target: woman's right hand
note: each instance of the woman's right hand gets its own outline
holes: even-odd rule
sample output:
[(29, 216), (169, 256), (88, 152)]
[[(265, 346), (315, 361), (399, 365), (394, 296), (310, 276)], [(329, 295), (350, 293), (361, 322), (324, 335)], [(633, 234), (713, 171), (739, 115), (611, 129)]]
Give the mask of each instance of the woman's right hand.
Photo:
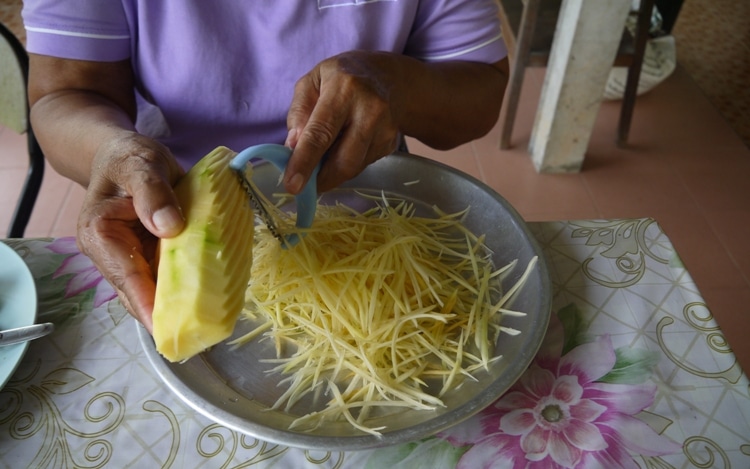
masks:
[(103, 143), (95, 154), (92, 162), (90, 179), (78, 222), (78, 246), (93, 262), (105, 278), (113, 286), (126, 309), (150, 331), (152, 330), (152, 315), (155, 293), (155, 277), (152, 269), (158, 238), (175, 236), (184, 228), (184, 220), (172, 187), (184, 173), (168, 149), (154, 140), (133, 132), (124, 132), (121, 137)]
[(163, 145), (135, 131), (136, 109), (134, 73), (129, 60), (114, 62), (98, 62), (64, 59), (30, 53), (29, 96), (32, 125), (47, 159), (58, 173), (83, 185), (87, 191), (78, 220), (78, 247), (86, 254), (115, 289), (127, 310), (151, 331), (155, 284), (152, 268), (158, 238), (175, 236), (184, 228), (184, 221), (172, 187), (184, 173), (170, 151)]

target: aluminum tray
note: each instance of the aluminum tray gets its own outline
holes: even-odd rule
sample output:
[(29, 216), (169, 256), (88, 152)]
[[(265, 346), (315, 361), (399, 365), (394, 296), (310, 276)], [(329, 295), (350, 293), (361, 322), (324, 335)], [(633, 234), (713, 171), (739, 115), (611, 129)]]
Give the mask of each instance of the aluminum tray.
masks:
[[(222, 343), (182, 364), (171, 364), (158, 354), (151, 336), (138, 324), (139, 339), (152, 365), (164, 381), (185, 403), (212, 420), (227, 427), (269, 442), (307, 449), (354, 450), (386, 446), (425, 438), (467, 419), (499, 398), (523, 373), (538, 350), (547, 328), (551, 306), (551, 287), (547, 267), (541, 251), (523, 220), (507, 201), (483, 183), (450, 167), (425, 158), (403, 153), (394, 153), (369, 166), (362, 174), (321, 198), (322, 203), (340, 202), (356, 208), (369, 208), (373, 203), (359, 193), (381, 194), (408, 200), (415, 204), (419, 215), (431, 215), (433, 204), (449, 214), (471, 207), (464, 224), (476, 234), (486, 234), (486, 243), (494, 253), (493, 261), (498, 267), (518, 258), (520, 264), (506, 281), (508, 285), (515, 281), (533, 256), (540, 256), (537, 267), (512, 305), (513, 309), (528, 313), (526, 317), (506, 317), (502, 324), (521, 330), (521, 334), (514, 337), (502, 334), (496, 346), (496, 354), (503, 355), (488, 372), (477, 373), (478, 382), (465, 382), (460, 389), (448, 393), (442, 398), (447, 407), (432, 411), (402, 410), (368, 420), (368, 426), (388, 426), (379, 437), (357, 431), (346, 422), (329, 424), (310, 433), (287, 429), (294, 419), (313, 410), (316, 403), (304, 401), (296, 406), (294, 415), (268, 409), (284, 390), (276, 385), (282, 377), (266, 373), (273, 365), (262, 363), (260, 359), (276, 357), (270, 341), (256, 341), (236, 350)], [(254, 181), (267, 196), (277, 192), (278, 172), (269, 163), (255, 167)], [(253, 325), (240, 320), (233, 338), (245, 333)]]

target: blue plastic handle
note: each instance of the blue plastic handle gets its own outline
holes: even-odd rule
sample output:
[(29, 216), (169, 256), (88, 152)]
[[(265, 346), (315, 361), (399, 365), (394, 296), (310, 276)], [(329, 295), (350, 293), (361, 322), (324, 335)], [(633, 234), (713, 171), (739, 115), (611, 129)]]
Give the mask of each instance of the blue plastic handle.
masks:
[[(236, 155), (230, 162), (230, 167), (241, 172), (252, 159), (261, 159), (270, 162), (283, 173), (293, 152), (290, 148), (276, 144), (261, 144), (247, 148)], [(299, 194), (295, 196), (297, 211), (296, 227), (301, 228), (308, 228), (312, 225), (315, 215), (317, 204), (317, 187), (316, 180), (320, 167), (319, 163), (315, 168), (310, 178)], [(299, 240), (298, 234), (294, 233), (286, 237), (287, 244), (294, 246)]]

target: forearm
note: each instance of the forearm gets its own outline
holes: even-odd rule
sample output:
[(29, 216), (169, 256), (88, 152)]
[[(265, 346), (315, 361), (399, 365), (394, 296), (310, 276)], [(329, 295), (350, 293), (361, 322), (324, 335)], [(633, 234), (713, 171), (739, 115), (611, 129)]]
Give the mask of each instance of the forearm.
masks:
[(465, 62), (425, 63), (406, 58), (397, 70), (402, 76), (395, 82), (404, 87), (393, 92), (397, 94), (392, 102), (401, 103), (395, 107), (396, 114), (395, 118), (402, 133), (415, 138), (436, 149), (449, 149), (482, 136), (491, 130), (497, 121), (508, 77), (506, 61), (495, 65)]
[(133, 134), (136, 111), (133, 74), (129, 61), (109, 62), (95, 62), (63, 59), (30, 53), (29, 96), (32, 126), (46, 156), (55, 169), (63, 175), (84, 185), (88, 185), (93, 159), (103, 143), (113, 144)]
[(84, 186), (88, 185), (94, 156), (102, 144), (116, 142), (128, 137), (135, 131), (131, 117), (121, 108), (102, 96), (87, 91), (71, 90), (61, 90), (45, 95), (36, 101), (31, 109), (31, 121), (37, 137), (46, 157), (56, 171)]

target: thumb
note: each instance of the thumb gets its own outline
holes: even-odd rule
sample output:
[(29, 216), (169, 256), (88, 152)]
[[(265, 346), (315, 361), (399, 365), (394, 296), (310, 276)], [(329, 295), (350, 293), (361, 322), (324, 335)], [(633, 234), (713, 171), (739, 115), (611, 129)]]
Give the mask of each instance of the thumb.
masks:
[[(151, 214), (150, 226), (146, 226), (154, 235), (160, 238), (169, 238), (178, 235), (183, 229), (185, 225), (185, 219), (179, 206), (175, 204), (168, 204), (156, 209)], [(139, 214), (139, 217), (144, 221), (144, 217)], [(138, 213), (138, 207), (136, 204), (136, 210)]]
[(127, 188), (128, 193), (132, 195), (133, 204), (136, 214), (148, 231), (159, 238), (168, 238), (176, 236), (184, 229), (185, 219), (169, 178), (166, 174), (167, 171), (153, 171), (145, 177), (131, 178)]

